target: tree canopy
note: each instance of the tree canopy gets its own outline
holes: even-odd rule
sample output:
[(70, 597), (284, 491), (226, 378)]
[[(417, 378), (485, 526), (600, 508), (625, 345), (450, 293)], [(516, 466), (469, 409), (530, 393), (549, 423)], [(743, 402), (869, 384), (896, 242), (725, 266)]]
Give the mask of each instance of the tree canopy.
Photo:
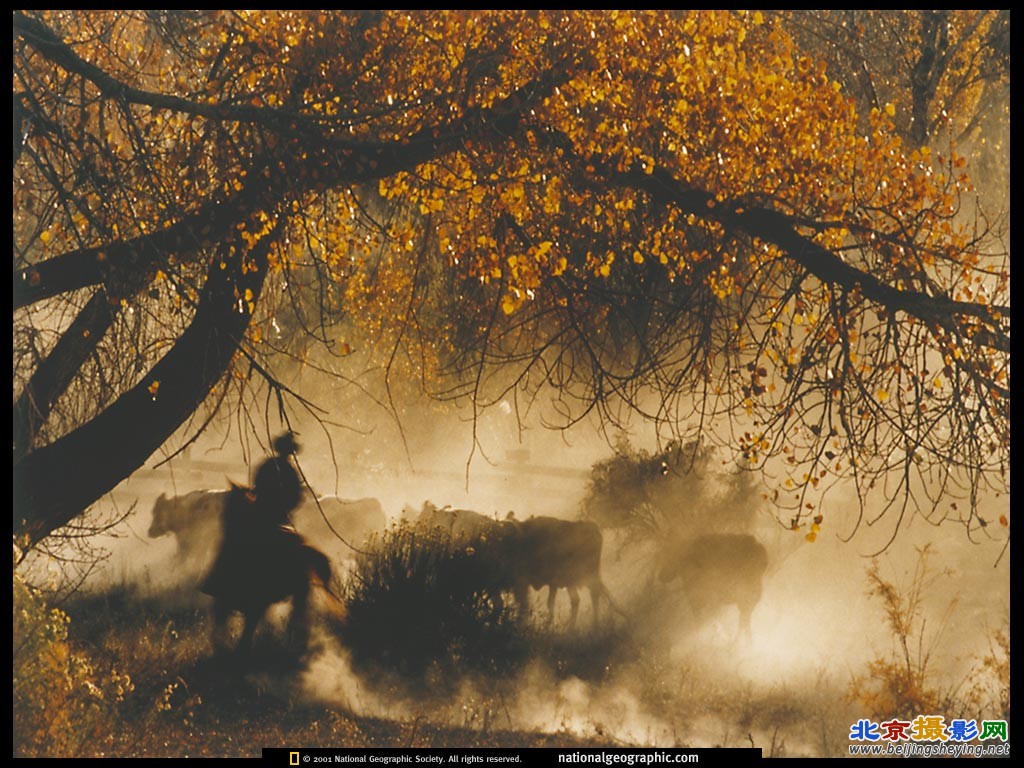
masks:
[(1010, 10), (969, 11), (931, 10), (895, 13), (883, 10), (824, 10), (787, 12), (787, 28), (793, 30), (797, 44), (818, 54), (828, 63), (829, 74), (841, 81), (843, 90), (868, 110), (889, 102), (907, 105), (895, 119), (899, 131), (912, 146), (919, 147), (951, 130), (959, 141), (967, 140), (982, 130), (986, 123), (1008, 118), (1005, 89), (1009, 81), (1010, 55)]
[[(979, 210), (967, 165), (931, 113), (926, 140), (907, 146), (897, 126), (905, 106), (888, 101), (863, 111), (821, 60), (799, 51), (782, 18), (757, 12), (511, 11), (15, 11), (14, 16), (14, 530), (34, 543), (69, 522), (138, 467), (198, 410), (263, 377), (284, 400), (291, 394), (272, 377), (273, 357), (283, 350), (278, 315), (286, 310), (331, 353), (346, 358), (350, 346), (326, 330), (342, 316), (375, 340), (387, 373), (415, 374), (433, 396), (468, 399), (477, 412), (510, 397), (527, 409), (544, 398), (553, 427), (596, 416), (611, 424), (639, 415), (673, 438), (715, 434), (757, 468), (781, 461), (771, 497), (796, 524), (815, 516), (819, 486), (851, 478), (863, 492), (884, 481), (885, 504), (949, 514), (948, 498), (1006, 486), (1009, 448), (1009, 270), (1005, 224)], [(954, 514), (970, 526), (979, 522), (974, 504)]]

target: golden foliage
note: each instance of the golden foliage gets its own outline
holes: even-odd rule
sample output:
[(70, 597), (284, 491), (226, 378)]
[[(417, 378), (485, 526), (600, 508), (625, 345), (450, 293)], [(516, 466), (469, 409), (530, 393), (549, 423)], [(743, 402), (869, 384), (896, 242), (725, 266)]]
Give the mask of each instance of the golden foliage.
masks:
[(13, 642), (13, 694), (14, 754), (18, 757), (70, 757), (75, 755), (83, 744), (97, 737), (108, 724), (105, 719), (111, 710), (133, 687), (129, 676), (116, 673), (106, 676), (98, 675), (87, 658), (73, 651), (68, 640), (69, 617), (59, 609), (49, 607), (44, 599), (15, 570), (13, 600), (14, 621)]
[[(882, 100), (865, 114), (821, 61), (798, 49), (782, 15), (732, 11), (254, 11), (199, 12), (43, 11), (16, 14), (15, 90), (32, 116), (15, 163), (18, 306), (101, 281), (114, 298), (180, 325), (212, 260), (249, 254), (272, 238), (269, 262), (284, 290), (237, 296), (240, 311), (256, 316), (248, 345), (264, 349), (279, 312), (304, 302), (319, 305), (325, 327), (345, 311), (389, 369), (402, 360), (429, 385), (454, 376), (453, 391), (485, 403), (483, 367), (511, 364), (520, 385), (553, 384), (579, 405), (559, 405), (566, 423), (617, 396), (642, 413), (641, 393), (652, 388), (664, 404), (657, 417), (672, 425), (706, 422), (704, 408), (745, 419), (758, 435), (733, 445), (751, 460), (772, 454), (791, 464), (785, 496), (802, 516), (818, 514), (803, 496), (831, 477), (856, 471), (867, 479), (887, 471), (893, 450), (928, 468), (963, 466), (968, 474), (1005, 471), (1009, 435), (1009, 262), (994, 255), (986, 222), (962, 214), (975, 189), (953, 147), (903, 144), (901, 99)], [(949, 32), (957, 50), (937, 87), (934, 109), (956, 110), (969, 91), (955, 85), (972, 71), (988, 15), (956, 14)], [(90, 259), (90, 269), (68, 276), (69, 255)], [(702, 400), (688, 412), (678, 403), (689, 396)], [(226, 254), (210, 255), (224, 242), (237, 242)]]

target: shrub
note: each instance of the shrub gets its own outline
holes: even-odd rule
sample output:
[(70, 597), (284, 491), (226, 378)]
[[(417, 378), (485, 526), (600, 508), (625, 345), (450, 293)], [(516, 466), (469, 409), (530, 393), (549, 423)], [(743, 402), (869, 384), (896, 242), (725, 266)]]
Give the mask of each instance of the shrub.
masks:
[(934, 630), (928, 632), (925, 601), (939, 577), (950, 575), (948, 571), (935, 571), (930, 564), (931, 549), (927, 545), (918, 551), (918, 560), (907, 584), (900, 585), (884, 577), (877, 560), (868, 568), (869, 594), (881, 602), (892, 643), (890, 651), (870, 661), (865, 672), (854, 677), (851, 683), (850, 698), (864, 707), (869, 715), (882, 718), (895, 717), (909, 719), (922, 713), (961, 712), (963, 702), (958, 696), (957, 686), (944, 687), (932, 669), (932, 660), (956, 603), (952, 602)]
[(749, 529), (757, 506), (757, 497), (752, 473), (722, 471), (723, 464), (711, 448), (696, 441), (683, 444), (673, 441), (662, 451), (655, 453), (633, 447), (626, 438), (620, 438), (615, 447), (615, 455), (593, 464), (582, 504), (584, 516), (604, 528), (624, 528), (634, 538), (662, 538), (666, 532), (684, 531), (688, 534), (729, 531), (739, 532)]
[(43, 595), (15, 572), (13, 590), (13, 720), (14, 754), (20, 757), (74, 756), (87, 741), (98, 738), (109, 725), (117, 705), (132, 688), (130, 677), (116, 673), (100, 676), (93, 668), (89, 659), (73, 650), (68, 639), (69, 618), (64, 612), (49, 605)]
[(1009, 623), (1007, 619), (1006, 626), (991, 633), (989, 637), (989, 651), (978, 660), (971, 672), (971, 678), (967, 696), (968, 701), (972, 708), (964, 711), (976, 715), (978, 719), (1001, 719), (1010, 722), (1010, 636)]
[(432, 672), (443, 673), (432, 677), (452, 678), (451, 673), (476, 672), (499, 673), (513, 670), (525, 657), (525, 641), (509, 600), (501, 599), (496, 591), (486, 587), (495, 582), (487, 561), (473, 546), (460, 545), (438, 530), (424, 531), (404, 524), (396, 526), (371, 543), (367, 552), (359, 557), (343, 593), (346, 610), (341, 633), (356, 666), (383, 669), (415, 681), (423, 681)]

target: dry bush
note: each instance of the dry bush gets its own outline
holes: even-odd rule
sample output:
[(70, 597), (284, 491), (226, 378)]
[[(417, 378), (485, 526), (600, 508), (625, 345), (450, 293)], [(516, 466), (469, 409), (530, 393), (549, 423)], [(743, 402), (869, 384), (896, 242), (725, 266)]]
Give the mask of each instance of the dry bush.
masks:
[(973, 713), (977, 719), (1001, 719), (1009, 723), (1010, 719), (1010, 638), (1009, 619), (1004, 627), (992, 632), (989, 637), (989, 651), (980, 658), (972, 669), (966, 699), (973, 708)]
[(876, 560), (869, 569), (869, 594), (880, 601), (892, 642), (890, 651), (870, 661), (865, 672), (853, 677), (849, 691), (850, 698), (865, 708), (865, 713), (872, 717), (910, 719), (922, 713), (948, 713), (957, 717), (976, 715), (990, 719), (995, 714), (1009, 721), (1009, 631), (997, 631), (990, 640), (991, 652), (978, 661), (962, 680), (946, 680), (938, 674), (933, 663), (956, 603), (953, 599), (933, 630), (929, 628), (925, 602), (935, 592), (937, 579), (953, 575), (949, 570), (935, 571), (930, 564), (931, 549), (926, 546), (920, 550), (914, 569), (907, 584), (899, 585), (883, 576)]
[(753, 473), (730, 468), (711, 447), (696, 441), (685, 443), (671, 442), (661, 451), (654, 453), (632, 446), (627, 438), (619, 437), (612, 457), (596, 462), (591, 468), (582, 507), (583, 516), (604, 528), (621, 528), (627, 532), (627, 540), (661, 540), (666, 535), (691, 535), (714, 532), (742, 532), (750, 529), (759, 499)]
[(115, 671), (101, 673), (96, 670), (88, 657), (74, 650), (68, 638), (70, 619), (66, 613), (51, 606), (40, 590), (30, 587), (15, 570), (13, 592), (13, 738), (15, 757), (63, 757), (77, 755), (84, 744), (102, 737), (111, 727), (121, 700), (133, 687), (131, 678)]
[(486, 561), (470, 546), (460, 545), (438, 530), (424, 531), (400, 524), (373, 541), (366, 554), (359, 555), (343, 594), (347, 612), (340, 632), (356, 666), (375, 667), (395, 673), (409, 680), (420, 681), (430, 672), (468, 671), (502, 673), (524, 657), (525, 641), (509, 601), (498, 601), (486, 587), (489, 581)]

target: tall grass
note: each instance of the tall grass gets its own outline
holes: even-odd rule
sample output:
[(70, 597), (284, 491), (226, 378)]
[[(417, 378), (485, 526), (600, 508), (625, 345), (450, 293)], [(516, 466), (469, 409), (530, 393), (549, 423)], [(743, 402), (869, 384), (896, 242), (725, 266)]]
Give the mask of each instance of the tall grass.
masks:
[(976, 714), (978, 718), (985, 717), (1010, 721), (1010, 640), (1009, 619), (1004, 627), (992, 632), (989, 639), (989, 651), (981, 657), (974, 669), (969, 690), (970, 699), (976, 706)]

